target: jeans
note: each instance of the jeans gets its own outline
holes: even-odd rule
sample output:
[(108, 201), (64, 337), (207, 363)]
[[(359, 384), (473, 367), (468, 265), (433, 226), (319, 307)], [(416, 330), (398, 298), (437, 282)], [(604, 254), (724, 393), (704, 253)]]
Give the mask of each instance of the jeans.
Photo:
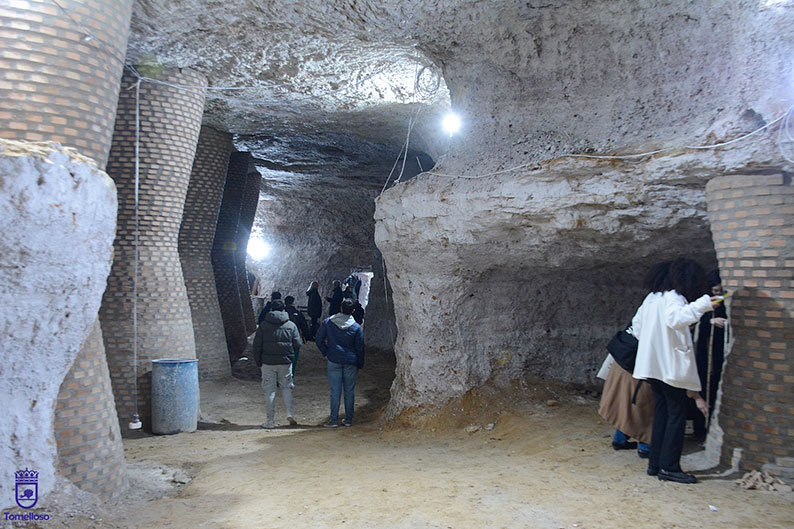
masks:
[[(629, 441), (630, 437), (618, 429), (617, 428), (613, 437), (613, 442), (618, 443), (623, 443)], [(647, 443), (638, 442), (638, 452), (650, 452), (650, 447)]]
[(345, 421), (352, 423), (354, 412), (354, 393), (358, 368), (353, 365), (345, 365), (334, 363), (329, 360), (327, 369), (330, 388), (330, 423), (337, 423), (339, 418), (340, 396), (344, 387)]
[(275, 398), (277, 387), (280, 387), (286, 411), (286, 416), (293, 417), (293, 400), (292, 389), (293, 387), (292, 364), (280, 365), (269, 365), (265, 364), (261, 366), (262, 378), (261, 384), (266, 400), (267, 423), (273, 423), (275, 418)]
[(681, 472), (680, 459), (683, 446), (685, 428), (687, 399), (686, 390), (674, 387), (655, 379), (647, 379), (653, 389), (655, 403), (651, 449), (649, 465), (670, 472)]

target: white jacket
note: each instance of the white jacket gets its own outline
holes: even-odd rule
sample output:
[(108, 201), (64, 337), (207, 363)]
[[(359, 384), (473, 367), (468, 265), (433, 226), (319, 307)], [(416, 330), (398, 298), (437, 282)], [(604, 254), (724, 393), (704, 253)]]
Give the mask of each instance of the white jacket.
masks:
[(685, 298), (673, 290), (662, 293), (651, 293), (645, 299), (632, 320), (634, 335), (639, 339), (639, 344), (633, 377), (639, 379), (657, 379), (673, 387), (695, 391), (701, 390), (691, 336), (688, 326), (699, 321), (702, 315), (711, 309), (710, 296), (705, 295), (688, 304)]

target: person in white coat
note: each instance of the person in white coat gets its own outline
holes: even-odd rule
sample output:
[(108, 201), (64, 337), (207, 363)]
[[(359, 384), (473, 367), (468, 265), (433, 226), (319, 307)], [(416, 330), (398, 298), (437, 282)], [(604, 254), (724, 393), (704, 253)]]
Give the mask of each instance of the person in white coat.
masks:
[(663, 480), (685, 483), (696, 483), (695, 476), (683, 472), (680, 465), (687, 410), (687, 397), (695, 398), (698, 409), (707, 414), (707, 405), (698, 392), (701, 388), (689, 326), (698, 322), (703, 314), (719, 304), (718, 297), (706, 294), (705, 274), (697, 262), (681, 258), (654, 266), (645, 278), (645, 285), (650, 291), (632, 320), (633, 331), (639, 342), (633, 378), (647, 380), (654, 392), (654, 415), (650, 456), (647, 473)]

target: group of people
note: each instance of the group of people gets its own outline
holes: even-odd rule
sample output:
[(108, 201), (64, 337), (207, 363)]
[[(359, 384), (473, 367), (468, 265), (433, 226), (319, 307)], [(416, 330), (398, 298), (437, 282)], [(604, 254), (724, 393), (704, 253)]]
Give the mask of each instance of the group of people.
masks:
[(336, 288), (340, 293), (338, 303), (332, 302), (328, 318), (318, 325), (322, 310), (322, 299), (318, 293), (319, 282), (313, 281), (306, 293), (308, 299), (307, 312), (311, 320), (311, 327), (307, 323), (305, 317), (294, 305), (294, 296), (288, 296), (282, 300), (280, 292), (273, 292), (258, 317), (258, 325), (252, 348), (253, 357), (262, 374), (261, 382), (266, 401), (266, 421), (261, 426), (266, 429), (275, 428), (275, 394), (280, 387), (288, 422), (292, 426), (297, 425), (293, 410), (294, 373), (297, 366), (301, 347), (305, 341), (315, 341), (323, 357), (327, 359), (327, 370), (330, 389), (330, 417), (325, 427), (334, 428), (339, 426), (339, 406), (344, 391), (345, 415), (341, 425), (352, 426), (354, 414), (354, 396), (358, 370), (363, 369), (365, 353), (363, 330), (363, 309), (357, 299), (357, 293), (354, 289), (356, 299), (346, 298), (339, 281), (334, 281), (334, 292), (327, 300), (336, 299)]
[[(637, 448), (639, 457), (648, 459), (647, 474), (662, 480), (684, 483), (696, 483), (696, 477), (683, 471), (680, 464), (687, 418), (695, 407), (694, 427), (695, 435), (702, 439), (713, 407), (722, 366), (725, 327), (727, 323), (722, 286), (718, 273), (714, 271), (708, 277), (696, 262), (682, 258), (654, 265), (646, 276), (642, 285), (649, 292), (624, 332), (635, 337), (636, 355), (633, 359), (633, 370), (629, 371), (610, 355), (606, 359), (598, 376), (606, 380), (599, 410), (600, 415), (617, 427), (611, 445), (617, 450)], [(697, 350), (690, 327), (698, 324)]]

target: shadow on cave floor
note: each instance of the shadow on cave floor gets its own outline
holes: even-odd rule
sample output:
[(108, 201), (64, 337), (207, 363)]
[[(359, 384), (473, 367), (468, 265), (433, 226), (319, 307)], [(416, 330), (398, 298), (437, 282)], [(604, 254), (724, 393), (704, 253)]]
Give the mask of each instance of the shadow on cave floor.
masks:
[[(243, 380), (230, 377), (221, 380), (203, 381), (200, 385), (201, 407), (201, 418), (198, 430), (223, 431), (239, 431), (259, 429), (266, 417), (264, 398), (259, 381)], [(329, 391), (325, 361), (314, 343), (309, 341), (302, 348), (294, 379), (293, 402), (295, 419), (299, 422), (297, 426), (288, 425), (281, 395), (276, 396), (276, 429), (293, 430), (298, 431), (320, 427), (329, 420)], [(357, 425), (369, 423), (377, 419), (389, 400), (391, 386), (395, 372), (395, 358), (393, 352), (368, 350), (364, 368), (359, 371), (356, 388), (355, 421)], [(340, 407), (340, 418), (344, 418), (344, 402)]]

